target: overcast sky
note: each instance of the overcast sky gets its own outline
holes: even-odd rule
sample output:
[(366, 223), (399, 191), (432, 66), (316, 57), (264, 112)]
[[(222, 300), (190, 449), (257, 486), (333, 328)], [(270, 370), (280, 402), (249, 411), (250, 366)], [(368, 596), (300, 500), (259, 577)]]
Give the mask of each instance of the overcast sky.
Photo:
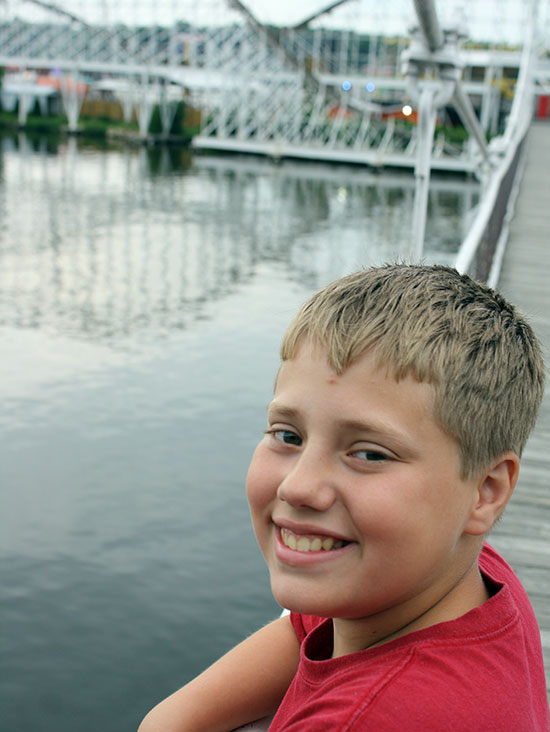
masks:
[[(533, 0), (465, 0), (458, 2), (451, 0), (436, 0), (438, 16), (442, 24), (454, 19), (458, 15), (464, 18), (469, 33), (474, 38), (491, 40), (495, 39), (521, 42), (527, 12), (533, 4)], [(384, 32), (405, 32), (411, 20), (415, 18), (413, 0), (352, 0), (323, 17), (320, 23), (354, 27), (361, 30), (380, 29)], [(294, 3), (290, 0), (246, 0), (250, 7), (263, 17), (277, 23), (292, 23), (329, 4), (329, 0), (304, 0)], [(549, 0), (539, 0), (539, 9), (540, 25), (546, 25), (546, 35), (549, 36)]]
[[(187, 19), (192, 22), (222, 22), (241, 16), (229, 10), (227, 0), (51, 0), (58, 5), (92, 22), (105, 18), (110, 22), (171, 24), (175, 20)], [(478, 40), (495, 40), (520, 43), (525, 25), (526, 9), (536, 0), (435, 0), (442, 23), (462, 11), (471, 38)], [(341, 28), (351, 28), (363, 32), (394, 34), (406, 34), (409, 23), (414, 16), (413, 0), (349, 0), (344, 4), (325, 16), (316, 23)], [(316, 11), (330, 4), (329, 0), (242, 0), (261, 21), (288, 26), (296, 24)], [(36, 4), (26, 0), (3, 0), (1, 8), (5, 12), (22, 11), (35, 14), (39, 12)], [(539, 0), (539, 27), (544, 34), (546, 41), (550, 41), (550, 0)]]

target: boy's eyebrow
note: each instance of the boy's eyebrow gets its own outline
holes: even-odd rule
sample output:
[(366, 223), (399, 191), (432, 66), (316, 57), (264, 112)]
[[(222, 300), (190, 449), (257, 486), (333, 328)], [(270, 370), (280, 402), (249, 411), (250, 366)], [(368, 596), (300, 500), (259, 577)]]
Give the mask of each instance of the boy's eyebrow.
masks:
[(275, 412), (278, 416), (292, 418), (296, 418), (299, 414), (298, 410), (288, 406), (272, 401), (267, 406), (267, 414)]
[[(389, 422), (380, 421), (370, 422), (359, 420), (349, 419), (343, 419), (336, 422), (338, 428), (351, 431), (373, 433), (391, 438), (403, 444), (407, 441), (408, 434), (398, 427)], [(267, 408), (267, 415), (274, 414), (278, 417), (291, 419), (295, 419), (300, 416), (299, 410), (289, 406), (272, 401)]]

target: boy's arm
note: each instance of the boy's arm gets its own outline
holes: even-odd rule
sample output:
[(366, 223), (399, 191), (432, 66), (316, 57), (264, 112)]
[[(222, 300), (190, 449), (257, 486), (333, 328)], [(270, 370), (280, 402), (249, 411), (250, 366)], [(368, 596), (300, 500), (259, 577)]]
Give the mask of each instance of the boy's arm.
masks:
[(195, 679), (163, 701), (149, 712), (140, 725), (138, 732), (229, 732), (240, 726), (275, 712), (291, 682), (297, 668), (299, 659), (299, 643), (288, 614), (267, 625), (235, 647)]

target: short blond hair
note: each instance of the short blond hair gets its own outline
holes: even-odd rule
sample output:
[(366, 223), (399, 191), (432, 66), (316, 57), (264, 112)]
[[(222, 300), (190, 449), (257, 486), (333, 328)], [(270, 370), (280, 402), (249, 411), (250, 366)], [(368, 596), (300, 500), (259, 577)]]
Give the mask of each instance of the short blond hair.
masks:
[(331, 366), (340, 374), (364, 352), (372, 353), (378, 365), (389, 367), (397, 380), (409, 375), (434, 386), (436, 419), (441, 427), (458, 442), (463, 477), (471, 477), (507, 451), (512, 449), (519, 457), (535, 422), (544, 389), (545, 372), (541, 346), (531, 327), (522, 315), (498, 293), (449, 267), (400, 264), (392, 264), (360, 271), (333, 282), (316, 293), (303, 305), (286, 331), (281, 348), (282, 361), (293, 358), (300, 343), (307, 339), (325, 348)]

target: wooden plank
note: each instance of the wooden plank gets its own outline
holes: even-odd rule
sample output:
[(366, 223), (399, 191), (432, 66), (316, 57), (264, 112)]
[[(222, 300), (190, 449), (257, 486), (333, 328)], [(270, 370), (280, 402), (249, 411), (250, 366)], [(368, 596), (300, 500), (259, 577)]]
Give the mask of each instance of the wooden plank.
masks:
[[(517, 488), (503, 519), (495, 528), (489, 540), (513, 566), (528, 592), (540, 625), (547, 682), (550, 697), (550, 415), (550, 385), (547, 384), (538, 424), (522, 456), (522, 466)], [(500, 278), (499, 290), (526, 314), (542, 341), (548, 364), (550, 360), (550, 195), (550, 124), (545, 122), (533, 123), (529, 134), (526, 166)]]

